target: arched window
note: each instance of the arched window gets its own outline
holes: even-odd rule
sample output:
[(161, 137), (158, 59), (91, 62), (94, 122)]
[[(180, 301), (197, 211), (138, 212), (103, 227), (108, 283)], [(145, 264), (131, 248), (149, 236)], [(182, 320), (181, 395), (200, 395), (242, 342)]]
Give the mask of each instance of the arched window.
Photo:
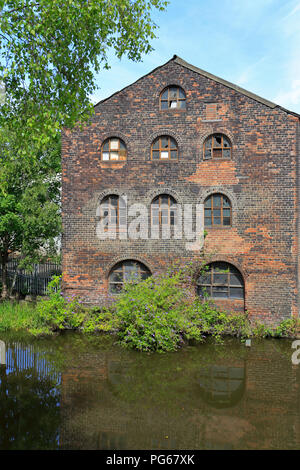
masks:
[(101, 157), (102, 161), (125, 161), (127, 158), (127, 152), (125, 143), (120, 139), (115, 137), (113, 137), (105, 140), (102, 145), (101, 150)]
[(137, 261), (131, 260), (126, 260), (128, 261), (123, 261), (114, 266), (110, 273), (109, 278), (109, 289), (111, 293), (119, 293), (122, 289), (125, 281), (134, 280), (139, 281), (147, 279), (151, 274), (148, 268), (143, 264)]
[(126, 226), (126, 205), (125, 200), (121, 197), (117, 195), (109, 195), (104, 197), (100, 204), (100, 221), (102, 222), (104, 231), (113, 230), (117, 230), (121, 227)]
[(152, 144), (151, 149), (151, 160), (178, 160), (178, 147), (175, 139), (169, 136), (161, 136), (156, 138)]
[(230, 140), (223, 134), (213, 134), (206, 139), (204, 143), (203, 150), (203, 155), (205, 160), (212, 159), (231, 159), (231, 150), (232, 148)]
[(186, 96), (184, 91), (181, 87), (177, 86), (170, 86), (163, 90), (163, 91), (160, 96), (160, 109), (162, 110), (179, 108), (183, 109), (186, 108)]
[(220, 226), (232, 226), (232, 210), (231, 203), (228, 197), (222, 194), (217, 193), (211, 195), (206, 199), (204, 203), (205, 219), (205, 227)]
[(197, 280), (197, 292), (200, 297), (207, 296), (213, 298), (221, 298), (244, 299), (244, 282), (241, 273), (231, 264), (224, 262), (214, 262), (208, 265), (208, 270), (199, 276)]
[(176, 210), (177, 204), (175, 199), (171, 196), (166, 194), (162, 194), (154, 198), (151, 204), (151, 220), (153, 226), (174, 226), (176, 223)]

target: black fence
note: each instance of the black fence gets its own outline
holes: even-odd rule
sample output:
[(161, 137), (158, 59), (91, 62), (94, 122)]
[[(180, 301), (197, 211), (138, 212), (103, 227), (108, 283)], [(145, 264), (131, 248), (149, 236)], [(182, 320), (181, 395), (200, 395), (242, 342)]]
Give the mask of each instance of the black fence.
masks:
[[(18, 269), (18, 260), (14, 259), (8, 262), (8, 286), (10, 289), (14, 282), (13, 293), (17, 292), (24, 295), (30, 294), (33, 295), (45, 295), (47, 291), (48, 282), (49, 283), (54, 275), (61, 275), (61, 266), (58, 264), (49, 262), (42, 264), (34, 264), (31, 270), (23, 269)], [(1, 274), (1, 266), (0, 268), (0, 276)]]

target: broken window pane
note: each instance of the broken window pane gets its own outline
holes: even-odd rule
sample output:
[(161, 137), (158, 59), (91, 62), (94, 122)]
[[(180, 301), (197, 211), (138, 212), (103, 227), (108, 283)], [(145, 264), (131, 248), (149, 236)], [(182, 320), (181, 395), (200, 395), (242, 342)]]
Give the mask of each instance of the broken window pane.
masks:
[(170, 101), (170, 108), (177, 108), (177, 101)]
[(168, 148), (169, 144), (169, 139), (166, 137), (162, 137), (161, 140), (161, 148)]
[(218, 147), (217, 148), (222, 146), (222, 137), (220, 135), (216, 135), (214, 138), (214, 147)]
[(104, 161), (110, 160), (109, 159), (109, 153), (107, 152), (103, 152), (102, 157)]
[(152, 148), (155, 149), (159, 149), (159, 140), (158, 139), (154, 141)]
[(175, 87), (170, 87), (169, 91), (170, 89), (169, 98), (171, 99), (176, 98), (177, 100), (177, 89), (179, 88)]
[(169, 157), (169, 152), (167, 151), (161, 151), (161, 159), (168, 159)]

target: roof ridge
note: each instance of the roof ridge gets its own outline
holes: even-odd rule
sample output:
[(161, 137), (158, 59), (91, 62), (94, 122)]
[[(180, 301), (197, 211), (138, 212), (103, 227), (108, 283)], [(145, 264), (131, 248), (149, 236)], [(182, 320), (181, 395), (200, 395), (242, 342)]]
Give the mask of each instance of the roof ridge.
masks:
[(289, 110), (281, 106), (243, 88), (228, 81), (210, 73), (203, 70), (187, 62), (183, 59), (178, 56), (179, 55), (174, 54), (173, 57), (166, 62), (153, 69), (130, 84), (117, 91), (93, 105), (95, 109), (95, 107), (104, 102), (108, 100), (119, 93), (125, 90), (144, 78), (161, 68), (168, 64), (169, 62), (173, 61), (178, 64), (205, 77), (223, 85), (231, 89), (267, 106), (272, 109), (278, 108), (289, 114), (291, 114), (299, 118), (300, 118), (300, 114)]

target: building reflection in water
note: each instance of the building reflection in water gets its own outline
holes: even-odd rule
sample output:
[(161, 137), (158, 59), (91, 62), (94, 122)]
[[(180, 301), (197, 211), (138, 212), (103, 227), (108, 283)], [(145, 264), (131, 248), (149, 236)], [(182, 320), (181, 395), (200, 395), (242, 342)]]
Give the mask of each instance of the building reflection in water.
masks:
[[(193, 349), (172, 354), (148, 356), (97, 344), (93, 346), (80, 336), (71, 335), (58, 343), (61, 347), (51, 352), (49, 346), (44, 350), (32, 345), (17, 343), (6, 344), (5, 365), (0, 365), (0, 449), (96, 449), (111, 450), (144, 449), (178, 450), (187, 449), (298, 449), (300, 445), (300, 387), (299, 367), (292, 365), (289, 344), (284, 342), (264, 341), (247, 350), (239, 342), (229, 342), (221, 347), (205, 344)], [(59, 361), (62, 357), (69, 360), (62, 366)]]
[(245, 391), (246, 381), (246, 372), (245, 367), (235, 367), (215, 365), (211, 365), (200, 369), (198, 381), (202, 397), (205, 402), (215, 407), (220, 408), (231, 407), (237, 404), (242, 398)]

